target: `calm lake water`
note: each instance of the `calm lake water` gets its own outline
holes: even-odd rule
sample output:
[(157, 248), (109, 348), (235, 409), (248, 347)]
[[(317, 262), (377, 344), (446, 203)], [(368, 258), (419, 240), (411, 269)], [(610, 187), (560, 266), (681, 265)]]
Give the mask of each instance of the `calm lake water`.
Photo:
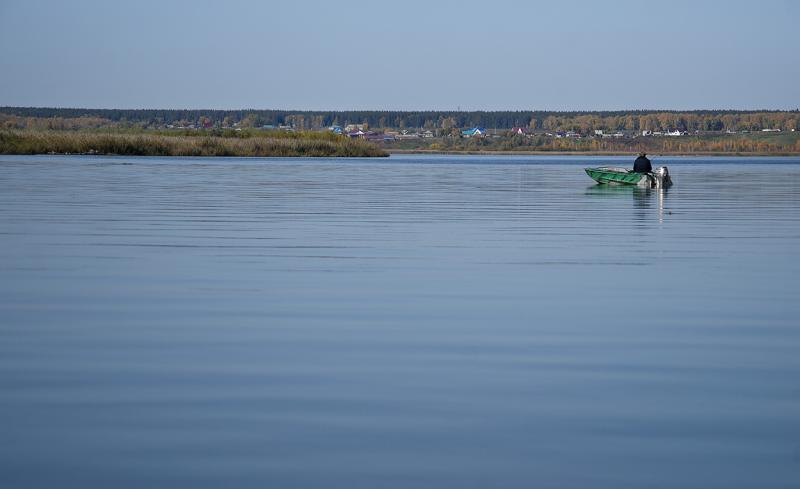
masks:
[(2, 156), (0, 166), (0, 487), (6, 488), (738, 488), (798, 488), (800, 480), (800, 158), (654, 158), (654, 166), (668, 164), (676, 184), (666, 192), (596, 186), (581, 167), (631, 163), (632, 158), (568, 157), (393, 157), (381, 160), (50, 157)]

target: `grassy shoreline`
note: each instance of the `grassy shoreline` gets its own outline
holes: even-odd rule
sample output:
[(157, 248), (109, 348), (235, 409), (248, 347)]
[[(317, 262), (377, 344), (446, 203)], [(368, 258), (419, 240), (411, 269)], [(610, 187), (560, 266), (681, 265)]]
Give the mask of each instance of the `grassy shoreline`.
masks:
[(388, 153), (375, 145), (363, 140), (356, 140), (330, 134), (310, 133), (208, 133), (168, 135), (153, 132), (125, 133), (102, 131), (54, 131), (0, 130), (0, 154), (87, 154), (141, 156), (229, 156), (260, 157), (387, 157)]
[(422, 138), (397, 141), (384, 146), (387, 151), (438, 152), (471, 153), (496, 152), (500, 154), (593, 154), (601, 155), (632, 154), (644, 151), (650, 154), (681, 155), (800, 155), (800, 133), (795, 132), (779, 133), (759, 133), (741, 134), (701, 134), (676, 137), (656, 136), (612, 137), (558, 137), (506, 135), (475, 138)]
[[(488, 144), (470, 148), (456, 147), (431, 149), (427, 147), (398, 148), (390, 146), (380, 146), (361, 139), (352, 139), (327, 132), (296, 132), (249, 130), (236, 131), (230, 130), (173, 131), (110, 129), (78, 130), (26, 130), (0, 129), (0, 154), (75, 154), (141, 156), (206, 156), (245, 157), (385, 157), (392, 154), (475, 155), (489, 155), (510, 156), (519, 155), (630, 156), (640, 150), (632, 144), (628, 147), (603, 150), (592, 150), (563, 148), (541, 149), (520, 148), (500, 149)], [(795, 145), (773, 146), (766, 149), (749, 151), (741, 147), (727, 151), (656, 148), (645, 148), (649, 154), (660, 156), (800, 156), (800, 151), (794, 151)]]
[[(388, 154), (422, 154), (445, 155), (487, 155), (510, 156), (518, 155), (541, 156), (551, 155), (556, 156), (628, 156), (635, 155), (636, 151), (549, 151), (511, 150), (507, 151), (493, 150), (437, 150), (415, 149), (387, 149)], [(716, 151), (702, 152), (698, 151), (684, 152), (657, 151), (647, 154), (653, 156), (764, 156), (785, 157), (800, 156), (800, 152), (722, 152)]]

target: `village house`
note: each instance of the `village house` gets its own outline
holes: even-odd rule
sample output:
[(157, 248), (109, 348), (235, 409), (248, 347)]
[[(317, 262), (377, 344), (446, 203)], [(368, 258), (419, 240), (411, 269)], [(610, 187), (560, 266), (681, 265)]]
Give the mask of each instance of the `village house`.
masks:
[(388, 140), (393, 140), (394, 138), (387, 139), (384, 133), (379, 133), (372, 131), (367, 131), (364, 136), (364, 138), (370, 141), (377, 142), (384, 142)]
[(412, 133), (407, 130), (403, 130), (402, 133), (395, 136), (395, 139), (401, 140), (416, 139), (420, 138), (420, 134), (418, 133)]
[(481, 127), (474, 127), (469, 129), (460, 131), (463, 138), (477, 137), (485, 137), (486, 133), (486, 129)]

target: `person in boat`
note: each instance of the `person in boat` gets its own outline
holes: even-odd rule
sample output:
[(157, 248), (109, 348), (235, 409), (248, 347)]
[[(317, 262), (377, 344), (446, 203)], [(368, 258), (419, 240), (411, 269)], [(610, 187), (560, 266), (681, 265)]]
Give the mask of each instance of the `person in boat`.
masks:
[(641, 152), (636, 160), (635, 160), (633, 168), (633, 172), (642, 173), (652, 173), (652, 166), (650, 160), (646, 156), (646, 152)]

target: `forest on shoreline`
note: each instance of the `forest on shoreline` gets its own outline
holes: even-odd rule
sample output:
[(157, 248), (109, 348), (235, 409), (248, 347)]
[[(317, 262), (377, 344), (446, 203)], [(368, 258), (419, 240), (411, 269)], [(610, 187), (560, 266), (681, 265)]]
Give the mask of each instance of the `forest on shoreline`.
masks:
[(645, 110), (611, 111), (330, 111), (252, 110), (198, 110), (108, 109), (13, 107), (0, 107), (0, 129), (50, 129), (55, 130), (108, 127), (149, 129), (166, 128), (216, 128), (239, 127), (270, 128), (289, 127), (295, 130), (317, 130), (356, 123), (374, 129), (428, 129), (443, 135), (458, 128), (481, 127), (498, 130), (520, 127), (561, 131), (575, 131), (588, 134), (596, 130), (659, 131), (677, 130), (690, 132), (755, 131), (766, 129), (779, 129), (785, 132), (800, 128), (800, 110), (775, 111), (765, 110), (704, 110), (682, 111)]

